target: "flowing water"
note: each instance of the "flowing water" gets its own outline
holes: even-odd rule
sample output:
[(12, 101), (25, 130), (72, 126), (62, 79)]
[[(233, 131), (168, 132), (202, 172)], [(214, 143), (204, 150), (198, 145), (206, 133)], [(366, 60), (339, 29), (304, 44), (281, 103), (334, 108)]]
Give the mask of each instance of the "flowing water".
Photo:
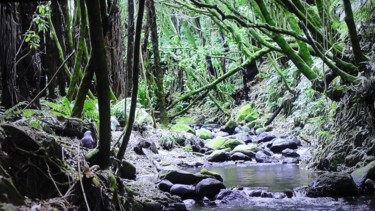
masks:
[[(250, 166), (226, 165), (218, 167), (210, 167), (208, 170), (217, 172), (221, 175), (227, 188), (239, 186), (246, 187), (253, 189), (259, 189), (271, 192), (282, 192), (286, 190), (291, 190), (297, 187), (308, 185), (317, 175), (300, 168), (296, 165), (284, 165), (280, 164), (264, 165), (255, 164)], [(271, 198), (249, 197), (242, 199), (232, 201), (225, 204), (219, 203), (209, 205), (204, 203), (188, 206), (189, 210), (258, 210), (334, 210), (375, 210), (375, 196), (343, 198), (311, 198), (300, 196), (296, 196), (289, 198), (277, 199)], [(198, 171), (196, 170), (188, 170), (191, 171)]]

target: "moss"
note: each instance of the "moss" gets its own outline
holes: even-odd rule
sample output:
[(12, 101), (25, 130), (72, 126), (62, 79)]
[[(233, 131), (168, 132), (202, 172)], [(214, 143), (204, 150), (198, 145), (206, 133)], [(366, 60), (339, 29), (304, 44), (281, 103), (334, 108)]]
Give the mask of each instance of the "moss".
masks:
[(234, 148), (231, 152), (232, 153), (240, 152), (247, 155), (251, 156), (251, 154), (255, 152), (257, 148), (257, 145), (255, 144), (249, 144), (247, 145), (239, 145)]
[(193, 151), (192, 146), (188, 144), (189, 145), (187, 145), (183, 147), (184, 151), (188, 152), (192, 152)]
[(258, 112), (254, 109), (252, 107), (250, 104), (247, 104), (241, 108), (240, 109), (238, 112), (236, 120), (238, 122), (243, 121), (250, 122), (256, 120), (259, 116)]
[(181, 132), (183, 131), (193, 133), (195, 134), (195, 130), (189, 126), (184, 124), (175, 124), (177, 125), (173, 125), (171, 128), (172, 131)]
[(202, 128), (202, 129), (197, 130), (196, 133), (197, 136), (202, 139), (211, 139), (213, 136), (211, 132), (209, 130), (205, 129)]
[(176, 119), (176, 124), (192, 124), (194, 123), (194, 119), (193, 121), (192, 117), (190, 117), (182, 116), (184, 117), (180, 117)]
[(235, 139), (231, 139), (222, 137), (218, 137), (216, 138), (211, 140), (205, 145), (213, 149), (219, 150), (220, 149), (224, 149), (228, 148), (233, 149), (238, 145), (242, 144), (246, 144), (242, 141), (237, 140)]

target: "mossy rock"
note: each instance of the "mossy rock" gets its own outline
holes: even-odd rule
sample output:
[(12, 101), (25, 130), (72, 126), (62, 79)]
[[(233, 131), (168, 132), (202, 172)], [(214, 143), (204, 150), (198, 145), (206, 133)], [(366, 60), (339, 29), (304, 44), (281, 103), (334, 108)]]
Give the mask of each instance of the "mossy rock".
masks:
[(205, 175), (213, 176), (214, 177), (218, 180), (222, 182), (223, 182), (223, 179), (220, 174), (216, 173), (217, 172), (210, 171), (206, 169), (201, 169), (200, 172), (200, 174)]
[(176, 124), (186, 124), (184, 125), (188, 124), (192, 124), (195, 123), (193, 119), (191, 118), (193, 117), (182, 116), (184, 117), (180, 117), (176, 119)]
[(255, 152), (257, 149), (257, 145), (255, 144), (248, 144), (246, 145), (239, 145), (234, 148), (231, 152), (233, 154), (237, 152), (240, 152), (251, 157), (255, 154)]
[(232, 134), (235, 130), (236, 126), (237, 128), (237, 123), (235, 121), (231, 120), (230, 120), (225, 124), (224, 129), (224, 131), (229, 133)]
[[(141, 104), (137, 103), (137, 106), (135, 118), (133, 126), (135, 129), (139, 129), (145, 127), (154, 125), (153, 124), (153, 120), (150, 114), (148, 114), (146, 110), (144, 108), (143, 109)], [(117, 119), (122, 127), (126, 126), (125, 125), (125, 118), (127, 113), (128, 115), (130, 111), (130, 106), (131, 102), (130, 98), (127, 98), (126, 101), (127, 102), (126, 109), (126, 114), (125, 112), (125, 99), (122, 100), (116, 103), (111, 109), (112, 113)]]
[(186, 145), (183, 147), (184, 151), (188, 152), (192, 152), (193, 150), (191, 145), (189, 144), (187, 145)]
[(249, 122), (256, 120), (259, 116), (258, 112), (253, 108), (252, 107), (250, 104), (247, 104), (241, 108), (240, 109), (238, 112), (236, 120), (238, 122), (244, 121)]
[(177, 125), (173, 125), (171, 128), (172, 131), (181, 132), (189, 132), (195, 134), (195, 130), (189, 126), (184, 124), (175, 124)]
[(197, 136), (202, 139), (211, 139), (213, 136), (211, 132), (212, 131), (210, 131), (206, 129), (203, 128), (198, 130), (197, 129), (196, 134)]
[(242, 144), (246, 144), (242, 141), (240, 141), (235, 139), (231, 139), (223, 137), (218, 137), (216, 138), (211, 140), (207, 143), (206, 144), (207, 147), (217, 150), (221, 149), (225, 149), (228, 148), (233, 149), (237, 146)]

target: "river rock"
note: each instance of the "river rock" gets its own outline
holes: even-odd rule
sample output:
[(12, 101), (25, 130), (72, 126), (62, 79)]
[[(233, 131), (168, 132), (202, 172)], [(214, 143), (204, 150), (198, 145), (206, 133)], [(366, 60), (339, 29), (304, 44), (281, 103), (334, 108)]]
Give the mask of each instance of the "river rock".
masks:
[(240, 152), (236, 152), (230, 156), (230, 160), (237, 161), (241, 160), (244, 161), (250, 161), (251, 159), (251, 157)]
[(219, 137), (211, 140), (207, 143), (206, 144), (207, 147), (217, 150), (224, 149), (228, 148), (233, 149), (237, 146), (242, 144), (246, 144), (242, 141), (240, 141), (235, 139), (231, 139), (223, 137)]
[(355, 171), (351, 173), (351, 175), (354, 181), (358, 188), (363, 188), (365, 183), (366, 179), (370, 179), (375, 180), (375, 161), (372, 161), (365, 166), (356, 170)]
[(272, 140), (276, 138), (276, 137), (277, 136), (266, 133), (260, 133), (257, 137), (257, 141), (255, 142), (260, 143), (267, 142)]
[(230, 134), (233, 134), (235, 130), (236, 126), (237, 128), (237, 123), (235, 121), (231, 120), (229, 120), (225, 125), (222, 130), (222, 131), (227, 132)]
[(272, 152), (276, 153), (280, 153), (285, 149), (289, 148), (290, 149), (297, 149), (298, 144), (294, 141), (292, 139), (286, 138), (278, 138), (274, 140), (273, 139), (272, 146), (270, 148)]
[(173, 183), (168, 180), (161, 180), (157, 185), (160, 190), (167, 192), (169, 192), (171, 188), (173, 185)]
[(134, 148), (132, 149), (134, 150), (136, 154), (140, 155), (144, 155), (144, 153), (142, 149), (145, 148), (146, 148), (150, 149), (153, 153), (157, 154), (158, 152), (158, 150), (154, 142), (142, 139), (139, 139), (136, 143)]
[(357, 188), (350, 174), (342, 172), (329, 172), (321, 175), (312, 182), (309, 186), (307, 190), (306, 196), (311, 197), (344, 197), (353, 196), (357, 195)]
[(220, 203), (224, 203), (226, 204), (230, 202), (238, 204), (242, 202), (248, 201), (247, 200), (248, 198), (244, 191), (239, 190), (221, 189), (219, 193), (216, 196), (216, 200)]
[(251, 131), (251, 129), (247, 126), (245, 125), (243, 126), (240, 125), (236, 127), (234, 132), (235, 134), (242, 133), (250, 133)]
[(258, 163), (271, 163), (276, 161), (276, 160), (272, 158), (270, 154), (266, 151), (262, 150), (258, 151), (257, 151), (255, 155), (255, 158)]
[(181, 170), (161, 170), (159, 173), (159, 179), (164, 180), (168, 180), (174, 184), (183, 184), (190, 185), (195, 184), (206, 178), (208, 178), (208, 176), (202, 175), (193, 174), (189, 172)]
[(257, 145), (255, 144), (247, 144), (249, 145), (241, 144), (243, 145), (239, 145), (234, 148), (231, 152), (232, 153), (234, 153), (239, 152), (244, 154), (250, 157), (254, 157), (255, 155), (255, 153), (257, 149)]
[(240, 133), (239, 133), (225, 137), (228, 138), (234, 139), (238, 140), (243, 141), (246, 143), (250, 143), (252, 142), (252, 138), (248, 133), (244, 132)]
[(301, 161), (300, 160), (299, 158), (287, 157), (288, 158), (284, 158), (282, 162), (284, 164), (297, 164)]
[(288, 148), (286, 149), (285, 149), (281, 152), (283, 156), (288, 157), (299, 157), (300, 155), (294, 150)]
[(222, 149), (224, 150), (216, 150), (210, 154), (207, 158), (208, 161), (213, 162), (223, 162), (228, 160), (229, 158), (229, 154), (227, 149)]
[(176, 195), (180, 196), (183, 200), (186, 199), (196, 198), (195, 197), (195, 187), (193, 185), (175, 184), (171, 187), (170, 192), (172, 195)]
[(220, 181), (212, 178), (208, 178), (201, 181), (196, 185), (195, 190), (196, 195), (200, 198), (206, 197), (210, 199), (212, 199), (219, 193), (221, 189), (225, 189), (225, 188), (224, 184)]
[(210, 171), (206, 169), (204, 169), (204, 168), (200, 170), (200, 174), (207, 175), (207, 176), (211, 176), (220, 181), (223, 182), (223, 179), (220, 174), (216, 173), (217, 172)]
[(136, 177), (136, 169), (134, 165), (129, 162), (125, 160), (123, 160), (119, 169), (119, 175), (121, 178), (130, 179), (135, 179)]
[(221, 137), (225, 137), (229, 135), (229, 133), (221, 131), (216, 131), (218, 132), (214, 132), (213, 135), (214, 138)]

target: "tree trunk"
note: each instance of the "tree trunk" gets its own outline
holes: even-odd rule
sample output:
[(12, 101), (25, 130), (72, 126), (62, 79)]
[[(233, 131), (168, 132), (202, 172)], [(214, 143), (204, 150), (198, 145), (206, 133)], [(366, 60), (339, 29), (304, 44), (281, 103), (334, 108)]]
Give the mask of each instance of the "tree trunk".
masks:
[(87, 18), (85, 3), (84, 5), (84, 0), (77, 0), (80, 4), (80, 6), (79, 10), (81, 11), (80, 16), (83, 18), (80, 18), (80, 27), (77, 50), (77, 53), (75, 57), (74, 71), (72, 77), (70, 85), (68, 90), (67, 97), (69, 101), (73, 100), (75, 96), (75, 93), (79, 90), (76, 90), (77, 85), (79, 82), (80, 75), (82, 75), (81, 67), (82, 63), (84, 49), (84, 45), (86, 33), (87, 25), (87, 21), (86, 16)]
[(346, 14), (345, 21), (347, 25), (352, 46), (353, 50), (353, 54), (356, 62), (359, 66), (363, 65), (363, 62), (367, 60), (363, 53), (362, 53), (358, 37), (356, 27), (354, 20), (353, 14), (351, 6), (350, 0), (343, 0), (344, 4), (345, 12)]
[(161, 67), (160, 60), (159, 48), (158, 39), (157, 26), (156, 13), (155, 9), (154, 0), (148, 0), (148, 14), (151, 21), (151, 38), (153, 45), (153, 49), (154, 65), (155, 69), (154, 70), (153, 75), (155, 79), (157, 90), (156, 88), (155, 93), (159, 101), (160, 119), (160, 123), (166, 126), (169, 122), (168, 114), (167, 114), (165, 97), (163, 81), (164, 77), (164, 72)]
[(128, 0), (128, 21), (127, 30), (128, 34), (127, 47), (126, 69), (125, 86), (125, 97), (127, 97), (131, 95), (132, 81), (132, 72), (133, 68), (132, 67), (133, 61), (134, 55), (133, 57), (134, 43), (134, 33), (135, 29), (134, 16), (134, 0)]
[(94, 70), (97, 77), (97, 87), (99, 110), (99, 119), (100, 123), (99, 128), (100, 139), (99, 144), (99, 164), (102, 169), (107, 169), (110, 165), (110, 146), (111, 140), (110, 117), (110, 94), (108, 72), (107, 68), (106, 53), (104, 42), (103, 27), (102, 23), (101, 10), (100, 4), (99, 0), (86, 0), (86, 3), (88, 12), (91, 44), (92, 48), (92, 61)]
[(126, 127), (124, 136), (120, 147), (118, 152), (117, 157), (118, 160), (122, 160), (124, 156), (130, 137), (135, 117), (136, 106), (137, 102), (138, 86), (139, 73), (140, 45), (141, 39), (142, 21), (143, 17), (145, 0), (139, 0), (139, 5), (137, 21), (136, 29), (135, 34), (135, 43), (133, 65), (133, 87), (132, 91), (131, 104), (130, 108), (129, 117)]
[(15, 21), (16, 11), (16, 4), (4, 3), (0, 4), (0, 59), (0, 70), (2, 82), (2, 96), (1, 105), (6, 108), (10, 108), (16, 104), (18, 100), (16, 84), (16, 68), (15, 64), (17, 47), (17, 22)]
[(115, 0), (113, 1), (109, 1), (108, 7), (111, 8), (108, 18), (108, 27), (107, 25), (108, 30), (106, 35), (105, 35), (108, 64), (108, 69), (110, 73), (111, 85), (112, 90), (115, 96), (122, 98), (124, 97), (125, 83), (124, 58), (123, 60), (124, 54), (123, 52), (124, 46), (122, 35), (122, 22), (119, 5), (119, 0)]

